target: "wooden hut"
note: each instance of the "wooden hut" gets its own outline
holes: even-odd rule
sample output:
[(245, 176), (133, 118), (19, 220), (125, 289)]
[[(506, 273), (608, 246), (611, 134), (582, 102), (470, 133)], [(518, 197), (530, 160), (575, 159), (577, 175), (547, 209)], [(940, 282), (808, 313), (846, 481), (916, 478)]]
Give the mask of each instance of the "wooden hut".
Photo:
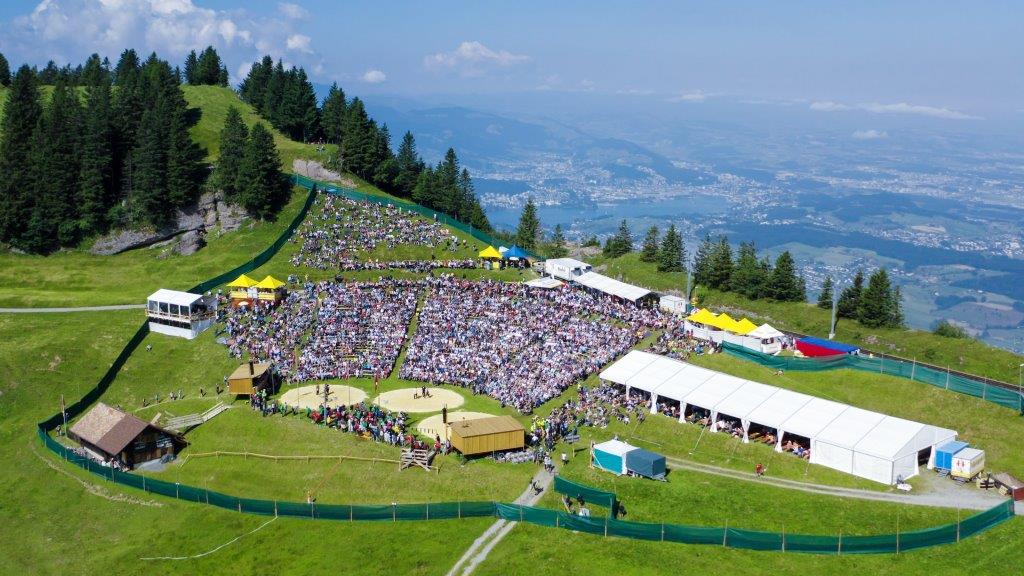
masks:
[(250, 304), (252, 300), (256, 299), (258, 295), (255, 287), (259, 282), (243, 274), (227, 285), (232, 306), (236, 307), (245, 303), (246, 305)]
[(257, 299), (261, 301), (277, 304), (283, 300), (286, 294), (286, 283), (277, 279), (269, 275), (262, 280), (254, 285)]
[(239, 366), (228, 378), (228, 393), (238, 395), (251, 395), (265, 388), (270, 392), (273, 392), (273, 373), (271, 369), (271, 363), (255, 363), (250, 361)]
[(69, 436), (80, 443), (84, 449), (94, 457), (102, 461), (117, 460), (128, 468), (169, 455), (173, 456), (187, 444), (184, 437), (102, 403), (98, 403), (69, 429)]
[(525, 428), (514, 418), (508, 415), (454, 422), (449, 425), (451, 446), (466, 456), (520, 449), (525, 448)]

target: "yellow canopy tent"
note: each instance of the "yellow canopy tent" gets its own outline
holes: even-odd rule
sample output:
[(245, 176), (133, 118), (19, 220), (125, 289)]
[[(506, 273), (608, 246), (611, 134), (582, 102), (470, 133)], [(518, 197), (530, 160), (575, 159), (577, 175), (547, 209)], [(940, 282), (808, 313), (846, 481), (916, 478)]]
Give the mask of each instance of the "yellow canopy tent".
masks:
[(744, 335), (752, 331), (758, 327), (756, 325), (746, 318), (744, 318), (737, 322), (736, 323), (736, 328), (737, 328), (734, 332), (739, 335)]
[(230, 288), (237, 288), (246, 289), (253, 286), (257, 285), (257, 281), (251, 278), (244, 274), (241, 274), (237, 279), (226, 285)]
[(688, 321), (701, 324), (709, 325), (713, 325), (717, 318), (715, 315), (706, 309), (701, 309), (686, 318)]
[(502, 254), (492, 246), (488, 246), (487, 248), (481, 251), (478, 255), (478, 257), (486, 259), (502, 259)]
[(269, 290), (275, 290), (286, 285), (286, 283), (279, 280), (269, 275), (259, 282), (255, 284), (256, 288), (260, 289)]
[(722, 330), (735, 331), (737, 322), (726, 313), (722, 313), (716, 317), (712, 321), (708, 323), (709, 325)]

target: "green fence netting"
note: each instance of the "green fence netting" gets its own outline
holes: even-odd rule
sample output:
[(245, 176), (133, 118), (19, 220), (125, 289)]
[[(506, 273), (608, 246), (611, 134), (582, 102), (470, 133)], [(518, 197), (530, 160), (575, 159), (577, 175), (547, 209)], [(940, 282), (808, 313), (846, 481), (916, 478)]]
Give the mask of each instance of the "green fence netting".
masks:
[(774, 369), (780, 369), (790, 371), (819, 371), (845, 368), (894, 376), (904, 378), (982, 399), (1024, 414), (1024, 396), (1017, 391), (1004, 388), (921, 364), (889, 358), (858, 355), (842, 355), (820, 358), (800, 358), (789, 356), (775, 356), (762, 353), (733, 343), (725, 342), (722, 349), (729, 354)]
[(614, 493), (601, 490), (571, 481), (560, 476), (556, 476), (554, 480), (554, 488), (556, 492), (578, 499), (582, 498), (584, 501), (605, 507), (614, 510), (616, 503), (616, 498)]
[[(48, 432), (82, 413), (105, 393), (127, 360), (148, 334), (148, 324), (143, 322), (95, 386), (80, 399), (59, 413), (38, 424), (38, 436), (48, 449), (64, 460), (108, 481), (170, 498), (214, 506), (241, 513), (341, 521), (417, 521), (485, 517), (494, 517), (600, 535), (637, 539), (717, 545), (758, 550), (781, 550), (829, 554), (852, 553), (885, 553), (955, 542), (993, 527), (1013, 517), (1013, 501), (1008, 501), (955, 524), (896, 535), (838, 537), (806, 535), (788, 535), (738, 529), (645, 523), (616, 520), (610, 516), (584, 518), (555, 510), (487, 501), (376, 505), (306, 503), (243, 498), (207, 489), (115, 470), (76, 453), (53, 438)], [(302, 209), (272, 245), (242, 265), (193, 287), (192, 292), (204, 292), (263, 265), (280, 250), (306, 216), (315, 199), (317, 188), (329, 186), (296, 176), (293, 182), (310, 190)], [(555, 490), (614, 510), (617, 501), (615, 494), (556, 477)], [(419, 206), (335, 188), (332, 192), (382, 203), (393, 203), (430, 217), (435, 215)], [(443, 220), (446, 216), (437, 213), (438, 219), (458, 228), (492, 245), (493, 238), (465, 224)], [(992, 390), (981, 390), (981, 397), (996, 401)]]

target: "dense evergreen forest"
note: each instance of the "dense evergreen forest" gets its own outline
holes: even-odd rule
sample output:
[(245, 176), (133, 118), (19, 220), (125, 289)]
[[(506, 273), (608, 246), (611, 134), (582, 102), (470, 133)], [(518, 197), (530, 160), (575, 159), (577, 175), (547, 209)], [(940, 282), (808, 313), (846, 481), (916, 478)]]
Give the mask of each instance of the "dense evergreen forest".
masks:
[(334, 84), (319, 109), (312, 84), (302, 68), (285, 69), (281, 61), (275, 62), (268, 55), (252, 67), (239, 88), (240, 97), (253, 107), (276, 128), (294, 139), (302, 141), (320, 141), (337, 145), (338, 152), (331, 160), (331, 168), (350, 172), (397, 196), (410, 199), (489, 232), (491, 227), (476, 195), (469, 172), (461, 167), (454, 149), (449, 149), (443, 159), (435, 166), (427, 165), (417, 152), (414, 136), (409, 132), (405, 133), (396, 153), (392, 148), (390, 132), (386, 124), (381, 126), (369, 116), (361, 99), (357, 97), (348, 99), (343, 90)]
[[(248, 131), (236, 111), (230, 115), (222, 133), (221, 162), (213, 172), (203, 164), (204, 151), (193, 142), (188, 131), (198, 111), (188, 109), (181, 84), (227, 86), (229, 72), (213, 47), (188, 54), (183, 70), (152, 54), (144, 62), (134, 50), (125, 50), (115, 65), (95, 54), (81, 65), (58, 67), (52, 60), (41, 70), (24, 64), (12, 74), (7, 60), (0, 53), (0, 84), (9, 88), (0, 131), (0, 242), (28, 252), (45, 254), (117, 228), (162, 227), (175, 220), (177, 211), (194, 204), (204, 186), (212, 184), (258, 219), (272, 217), (288, 196), (271, 132), (259, 123)], [(254, 107), (270, 124), (294, 140), (338, 145), (330, 167), (354, 174), (398, 196), (408, 198), (487, 231), (492, 229), (476, 196), (470, 175), (451, 148), (436, 166), (428, 166), (418, 154), (413, 134), (406, 132), (396, 153), (392, 150), (389, 129), (370, 118), (360, 98), (349, 99), (335, 84), (321, 107), (303, 68), (287, 69), (267, 56), (254, 65), (238, 89), (241, 98)]]

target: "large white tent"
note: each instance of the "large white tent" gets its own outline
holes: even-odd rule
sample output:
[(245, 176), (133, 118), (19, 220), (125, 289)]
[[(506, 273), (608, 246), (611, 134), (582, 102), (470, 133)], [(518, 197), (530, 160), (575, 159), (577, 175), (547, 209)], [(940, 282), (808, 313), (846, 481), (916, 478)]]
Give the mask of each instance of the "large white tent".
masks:
[(652, 294), (650, 290), (622, 282), (606, 276), (593, 272), (587, 272), (575, 278), (577, 283), (588, 288), (595, 290), (630, 301), (635, 303), (639, 300)]
[(712, 424), (708, 431), (715, 432), (719, 420), (726, 417), (739, 420), (744, 433), (743, 442), (748, 441), (747, 434), (751, 425), (755, 424), (777, 430), (776, 450), (782, 451), (784, 437), (805, 439), (810, 442), (811, 462), (880, 482), (891, 484), (918, 474), (918, 462), (927, 457), (929, 468), (934, 464), (934, 448), (956, 438), (956, 431), (894, 417), (721, 373), (662, 356), (641, 351), (632, 351), (599, 374), (602, 380), (651, 394), (653, 413), (660, 398), (680, 402), (680, 421), (688, 405), (710, 412)]

